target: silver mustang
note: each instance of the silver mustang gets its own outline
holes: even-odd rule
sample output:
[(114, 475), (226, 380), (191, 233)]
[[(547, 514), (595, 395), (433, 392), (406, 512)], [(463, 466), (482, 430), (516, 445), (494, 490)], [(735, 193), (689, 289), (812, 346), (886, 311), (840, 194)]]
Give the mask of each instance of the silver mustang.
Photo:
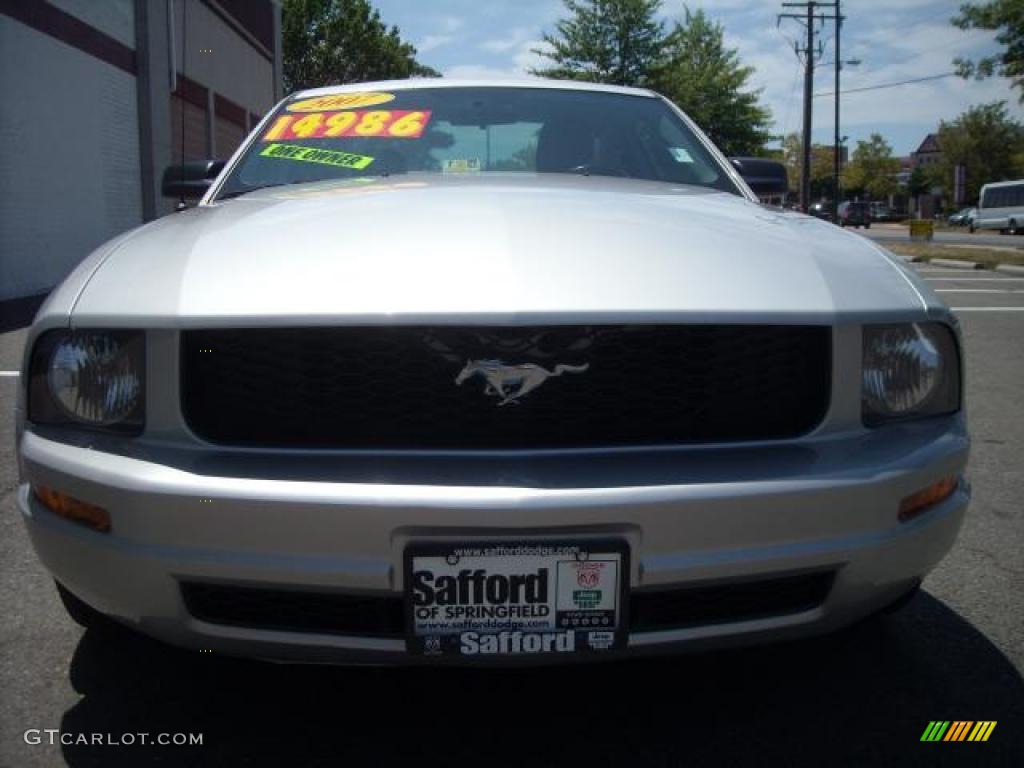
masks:
[(753, 193), (771, 164), (727, 160), (682, 112), (650, 91), (543, 81), (510, 84), (426, 80), (352, 85), (298, 93), (279, 104), (213, 179), (208, 164), (169, 171), (167, 191), (206, 188), (199, 205), (121, 235), (86, 258), (41, 309), (28, 337), (18, 409), (19, 510), (73, 617), (88, 624), (106, 615), (176, 645), (268, 658), (311, 661), (468, 662), (610, 657), (823, 633), (903, 602), (953, 544), (968, 504), (960, 335), (951, 311), (893, 256), (865, 239), (813, 218), (764, 207)]

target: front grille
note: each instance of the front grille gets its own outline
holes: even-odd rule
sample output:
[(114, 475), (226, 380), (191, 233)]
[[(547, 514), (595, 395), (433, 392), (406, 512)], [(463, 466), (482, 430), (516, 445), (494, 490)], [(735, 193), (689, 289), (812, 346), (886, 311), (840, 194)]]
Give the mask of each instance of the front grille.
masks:
[[(398, 596), (363, 596), (339, 593), (284, 590), (185, 582), (181, 587), (187, 610), (197, 619), (216, 624), (304, 633), (317, 633), (395, 638), (404, 635), (403, 599)], [(825, 571), (729, 583), (635, 592), (630, 597), (629, 617), (630, 631), (636, 633), (736, 622), (799, 613), (822, 605), (832, 586), (835, 572)]]
[[(783, 439), (807, 433), (821, 421), (829, 403), (831, 355), (830, 328), (821, 326), (635, 326), (485, 327), (368, 327), (198, 330), (181, 333), (182, 408), (188, 424), (197, 435), (216, 444), (265, 447), (364, 449), (527, 449), (625, 446)], [(511, 365), (531, 364), (555, 375), (516, 401), (503, 405), (481, 372), (456, 385), (456, 378), (469, 361), (489, 360)]]

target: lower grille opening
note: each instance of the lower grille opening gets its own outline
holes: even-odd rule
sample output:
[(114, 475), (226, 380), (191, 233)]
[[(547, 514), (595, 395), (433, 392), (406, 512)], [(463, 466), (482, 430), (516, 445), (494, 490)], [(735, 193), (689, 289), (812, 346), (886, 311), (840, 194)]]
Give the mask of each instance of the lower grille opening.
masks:
[(186, 607), (193, 617), (214, 624), (295, 632), (384, 637), (399, 637), (403, 635), (404, 622), (401, 598), (244, 587), (197, 583), (182, 583), (181, 588)]
[[(403, 599), (399, 596), (369, 596), (338, 593), (246, 587), (187, 582), (180, 585), (187, 609), (193, 617), (214, 624), (292, 632), (399, 638), (404, 632)], [(630, 599), (629, 622), (631, 632), (648, 632), (743, 621), (799, 613), (821, 605), (831, 589), (835, 572), (829, 571), (719, 584), (634, 592)]]
[(630, 602), (630, 624), (632, 632), (648, 632), (744, 621), (794, 614), (818, 607), (825, 601), (834, 581), (835, 572), (827, 571), (712, 585), (633, 592)]

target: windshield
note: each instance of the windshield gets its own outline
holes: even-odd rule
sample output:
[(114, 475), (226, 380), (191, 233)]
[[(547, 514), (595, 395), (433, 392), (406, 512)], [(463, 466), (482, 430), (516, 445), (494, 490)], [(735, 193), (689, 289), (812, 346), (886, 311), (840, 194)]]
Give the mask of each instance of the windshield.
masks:
[(686, 124), (660, 98), (571, 90), (495, 87), (456, 87), (334, 94), (311, 98), (296, 97), (281, 106), (227, 178), (217, 197), (230, 197), (261, 187), (325, 180), (411, 173), (472, 174), (495, 172), (556, 173), (611, 176), (703, 186), (737, 194), (737, 188)]

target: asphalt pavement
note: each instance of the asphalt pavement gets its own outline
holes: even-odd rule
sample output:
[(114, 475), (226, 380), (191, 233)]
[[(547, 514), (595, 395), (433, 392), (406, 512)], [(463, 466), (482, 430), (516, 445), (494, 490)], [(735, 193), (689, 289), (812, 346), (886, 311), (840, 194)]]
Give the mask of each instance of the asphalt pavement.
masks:
[[(367, 765), (466, 766), (943, 765), (1024, 765), (1024, 526), (1019, 499), (1024, 487), (1024, 409), (1020, 408), (1024, 366), (1024, 278), (923, 266), (921, 273), (959, 312), (967, 342), (967, 399), (974, 444), (969, 470), (975, 497), (955, 549), (925, 581), (924, 590), (903, 611), (823, 639), (741, 650), (593, 666), (515, 670), (378, 669), (272, 665), (172, 649), (119, 628), (83, 632), (65, 616), (49, 579), (33, 554), (12, 500), (16, 473), (12, 448), (13, 378), (0, 376), (0, 612), (0, 766), (240, 766)], [(98, 746), (25, 743), (26, 729), (57, 729), (73, 734), (202, 733), (202, 746)], [(920, 737), (931, 720), (996, 720), (997, 725), (987, 743), (921, 743)], [(17, 367), (24, 331), (0, 335), (0, 372)]]

